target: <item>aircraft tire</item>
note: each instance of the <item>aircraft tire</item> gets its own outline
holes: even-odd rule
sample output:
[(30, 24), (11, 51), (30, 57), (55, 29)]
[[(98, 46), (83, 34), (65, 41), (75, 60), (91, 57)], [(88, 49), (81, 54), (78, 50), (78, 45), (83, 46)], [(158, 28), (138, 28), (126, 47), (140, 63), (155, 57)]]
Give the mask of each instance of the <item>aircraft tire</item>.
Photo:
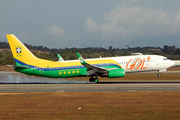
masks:
[(161, 74), (157, 74), (157, 77), (161, 77)]
[(89, 82), (94, 82), (98, 83), (100, 81), (96, 78), (89, 78)]
[(94, 82), (94, 79), (93, 78), (89, 78), (89, 82)]
[(98, 78), (94, 79), (94, 82), (98, 83), (100, 81), (97, 79)]

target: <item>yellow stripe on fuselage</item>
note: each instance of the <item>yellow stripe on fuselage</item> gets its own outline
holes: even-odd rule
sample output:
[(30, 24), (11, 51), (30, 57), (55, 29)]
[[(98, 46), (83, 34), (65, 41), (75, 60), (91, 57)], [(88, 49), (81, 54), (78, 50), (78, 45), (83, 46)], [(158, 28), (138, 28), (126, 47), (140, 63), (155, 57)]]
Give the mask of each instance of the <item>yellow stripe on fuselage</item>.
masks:
[[(55, 62), (51, 61), (53, 62), (49, 62), (47, 63), (45, 62), (33, 64), (30, 64), (37, 67), (48, 68), (61, 67), (65, 67), (78, 66), (82, 64), (78, 61), (74, 62), (72, 61), (71, 63), (70, 61), (66, 62)], [(119, 64), (117, 64), (117, 62), (113, 60), (109, 59), (104, 59), (102, 60), (88, 60), (87, 63), (90, 64), (102, 64), (111, 63), (115, 64), (122, 68)]]

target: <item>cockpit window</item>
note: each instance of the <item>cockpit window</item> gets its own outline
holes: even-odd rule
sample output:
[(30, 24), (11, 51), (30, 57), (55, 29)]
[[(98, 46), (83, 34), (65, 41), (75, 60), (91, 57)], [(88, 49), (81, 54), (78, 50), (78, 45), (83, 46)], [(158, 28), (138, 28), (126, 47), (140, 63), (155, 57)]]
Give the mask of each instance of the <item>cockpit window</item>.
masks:
[(163, 58), (163, 60), (169, 60), (167, 58)]

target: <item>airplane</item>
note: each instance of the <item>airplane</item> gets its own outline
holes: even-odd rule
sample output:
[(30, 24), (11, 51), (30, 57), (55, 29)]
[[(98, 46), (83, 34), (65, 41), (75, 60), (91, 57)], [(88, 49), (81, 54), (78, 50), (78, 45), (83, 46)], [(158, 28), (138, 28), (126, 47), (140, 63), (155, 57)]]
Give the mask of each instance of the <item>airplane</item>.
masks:
[(11, 34), (7, 34), (7, 39), (9, 43), (16, 65), (9, 65), (9, 66), (14, 68), (15, 71), (29, 75), (42, 76), (42, 77), (63, 78), (85, 76), (91, 77), (89, 79), (90, 82), (99, 82), (98, 77), (97, 79), (98, 76), (112, 78), (120, 77), (124, 77), (126, 73), (139, 72), (154, 71), (158, 71), (157, 77), (162, 76), (158, 73), (165, 71), (168, 68), (176, 64), (175, 63), (175, 62), (170, 60), (163, 56), (157, 55), (143, 55), (141, 54), (129, 56), (109, 57), (102, 58), (84, 59), (83, 58), (80, 54), (81, 53), (76, 52), (77, 55), (79, 60), (56, 61), (52, 61), (38, 58), (32, 54), (33, 53), (26, 48), (26, 47), (15, 35)]

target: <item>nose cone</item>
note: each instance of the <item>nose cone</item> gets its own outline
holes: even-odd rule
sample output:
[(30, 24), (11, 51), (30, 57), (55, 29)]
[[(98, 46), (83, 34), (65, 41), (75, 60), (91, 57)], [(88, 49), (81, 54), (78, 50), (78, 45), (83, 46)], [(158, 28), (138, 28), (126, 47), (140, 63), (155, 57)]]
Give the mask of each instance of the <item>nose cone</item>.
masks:
[(175, 61), (170, 61), (170, 65), (172, 66), (176, 66), (176, 65)]

